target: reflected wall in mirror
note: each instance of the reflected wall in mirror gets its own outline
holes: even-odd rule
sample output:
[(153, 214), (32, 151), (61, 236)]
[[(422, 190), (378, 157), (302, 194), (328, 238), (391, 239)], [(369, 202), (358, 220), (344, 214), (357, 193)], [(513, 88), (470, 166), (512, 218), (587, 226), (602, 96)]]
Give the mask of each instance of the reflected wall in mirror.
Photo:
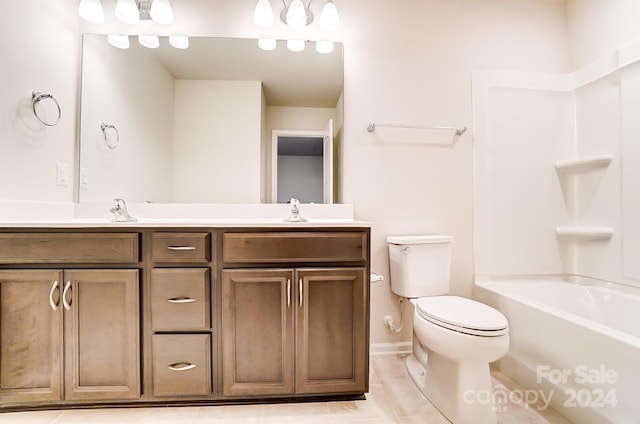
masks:
[[(328, 120), (334, 120), (334, 172), (338, 167), (342, 124), (343, 48), (338, 42), (331, 54), (319, 54), (310, 42), (304, 52), (290, 52), (282, 40), (274, 51), (262, 51), (255, 39), (190, 38), (190, 47), (185, 50), (174, 49), (162, 36), (159, 49), (144, 48), (131, 36), (130, 49), (122, 50), (109, 45), (106, 35), (85, 34), (83, 38), (80, 126), (79, 202), (107, 202), (116, 197), (125, 198), (128, 202), (243, 203), (277, 202), (271, 191), (272, 131), (326, 131)], [(336, 184), (333, 201), (339, 196), (340, 186)]]

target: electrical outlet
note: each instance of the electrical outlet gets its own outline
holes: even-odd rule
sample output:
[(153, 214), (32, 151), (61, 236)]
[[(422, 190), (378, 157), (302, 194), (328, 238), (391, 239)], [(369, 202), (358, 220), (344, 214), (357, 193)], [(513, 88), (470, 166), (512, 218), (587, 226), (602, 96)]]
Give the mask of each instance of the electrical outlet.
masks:
[(58, 163), (57, 166), (56, 180), (56, 184), (60, 186), (67, 186), (69, 185), (69, 181), (70, 167), (68, 164)]

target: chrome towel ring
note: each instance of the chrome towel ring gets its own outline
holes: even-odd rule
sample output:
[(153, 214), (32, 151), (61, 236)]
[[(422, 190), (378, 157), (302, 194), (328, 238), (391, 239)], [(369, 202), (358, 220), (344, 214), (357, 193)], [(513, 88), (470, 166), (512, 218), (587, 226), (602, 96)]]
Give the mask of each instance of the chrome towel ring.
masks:
[[(61, 110), (60, 106), (58, 102), (51, 94), (38, 91), (32, 91), (32, 108), (33, 112), (37, 118), (40, 122), (47, 126), (53, 126), (57, 125), (61, 118)], [(39, 102), (48, 99), (53, 101), (57, 109), (57, 117), (55, 120), (55, 122), (44, 119), (38, 114), (36, 106)]]
[[(115, 149), (119, 144), (119, 133), (116, 127), (112, 125), (102, 122), (101, 124), (101, 128), (103, 135), (104, 140), (108, 148)], [(113, 142), (109, 136), (109, 132), (115, 134), (115, 142)]]

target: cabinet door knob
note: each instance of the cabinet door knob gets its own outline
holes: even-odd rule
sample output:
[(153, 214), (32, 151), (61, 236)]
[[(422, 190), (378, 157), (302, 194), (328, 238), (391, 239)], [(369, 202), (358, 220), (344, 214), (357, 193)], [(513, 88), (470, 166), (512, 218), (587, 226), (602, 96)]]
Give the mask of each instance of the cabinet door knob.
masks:
[(70, 304), (71, 303), (67, 302), (67, 293), (71, 288), (71, 281), (67, 281), (63, 291), (62, 298), (64, 308), (69, 311), (71, 309)]
[(287, 306), (289, 309), (291, 302), (291, 280), (289, 279), (287, 279)]
[(56, 279), (52, 285), (49, 295), (49, 304), (53, 311), (57, 311), (58, 309), (58, 305), (53, 299), (53, 294), (55, 290), (59, 287), (59, 283)]
[(175, 363), (168, 366), (168, 369), (174, 371), (184, 371), (192, 369), (196, 367), (196, 365), (194, 364), (188, 363), (182, 362), (184, 363)]

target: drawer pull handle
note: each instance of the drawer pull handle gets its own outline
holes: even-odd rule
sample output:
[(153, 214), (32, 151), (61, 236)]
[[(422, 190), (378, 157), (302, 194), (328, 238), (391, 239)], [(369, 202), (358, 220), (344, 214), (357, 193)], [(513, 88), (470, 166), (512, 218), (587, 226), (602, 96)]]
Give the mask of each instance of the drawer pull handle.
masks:
[(196, 247), (194, 246), (167, 246), (167, 249), (173, 251), (187, 251), (196, 250)]
[(176, 304), (189, 303), (195, 302), (196, 300), (192, 298), (184, 297), (181, 297), (177, 298), (173, 298), (167, 299), (168, 302)]
[(71, 281), (67, 281), (63, 291), (62, 298), (64, 308), (68, 311), (71, 309), (70, 304), (71, 303), (67, 302), (67, 293), (71, 288)]
[(196, 367), (196, 366), (197, 365), (183, 362), (181, 363), (175, 363), (168, 366), (168, 369), (172, 371), (184, 371), (192, 369)]
[(56, 279), (53, 284), (50, 291), (49, 296), (49, 300), (50, 306), (54, 312), (58, 310), (58, 304), (55, 303), (53, 299), (53, 294), (55, 290), (59, 287), (59, 283)]

